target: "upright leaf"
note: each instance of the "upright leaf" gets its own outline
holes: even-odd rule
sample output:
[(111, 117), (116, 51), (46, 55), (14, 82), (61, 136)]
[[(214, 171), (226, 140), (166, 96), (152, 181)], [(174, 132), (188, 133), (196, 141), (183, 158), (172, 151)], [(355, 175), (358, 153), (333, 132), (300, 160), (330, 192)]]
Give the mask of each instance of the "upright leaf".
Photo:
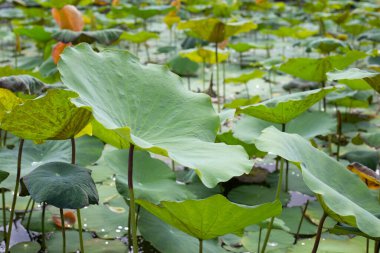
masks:
[(242, 147), (230, 146), (214, 142), (219, 124), (219, 118), (211, 106), (210, 98), (206, 95), (189, 92), (182, 86), (180, 78), (164, 67), (155, 65), (141, 65), (136, 58), (126, 51), (114, 50), (105, 50), (99, 53), (95, 52), (86, 44), (82, 44), (76, 47), (66, 49), (58, 65), (63, 81), (67, 86), (80, 94), (80, 99), (75, 100), (78, 105), (92, 108), (95, 119), (103, 125), (103, 137), (107, 140), (107, 132), (113, 136), (114, 144), (130, 142), (143, 149), (170, 157), (182, 165), (195, 169), (205, 185), (213, 188), (218, 182), (225, 181), (234, 176), (246, 173), (251, 170), (251, 164)]
[(348, 170), (341, 164), (321, 151), (313, 147), (303, 138), (295, 134), (291, 134), (283, 133), (271, 126), (263, 131), (256, 144), (259, 149), (265, 151), (278, 155), (290, 161), (295, 162), (301, 167), (303, 179), (306, 184), (317, 196), (325, 210), (330, 216), (337, 220), (359, 228), (363, 232), (373, 237), (380, 237), (380, 205), (377, 199), (360, 179)]

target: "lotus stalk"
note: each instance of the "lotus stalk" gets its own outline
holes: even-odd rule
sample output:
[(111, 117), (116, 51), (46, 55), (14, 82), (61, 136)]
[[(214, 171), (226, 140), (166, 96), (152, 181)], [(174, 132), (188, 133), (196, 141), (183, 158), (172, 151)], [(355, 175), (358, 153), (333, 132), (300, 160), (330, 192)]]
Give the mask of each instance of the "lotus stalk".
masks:
[(133, 251), (134, 253), (138, 253), (137, 229), (136, 217), (135, 204), (134, 192), (133, 185), (133, 168), (134, 148), (135, 148), (134, 144), (130, 144), (129, 152), (128, 167), (128, 184), (130, 199), (130, 218), (132, 237)]
[(13, 197), (11, 210), (8, 228), (6, 240), (6, 247), (5, 252), (9, 252), (12, 229), (13, 221), (15, 213), (15, 208), (18, 194), (20, 181), (21, 175), (22, 155), (24, 142), (24, 139), (20, 139), (19, 146), (17, 164), (17, 171), (16, 180)]
[(315, 241), (313, 248), (312, 253), (317, 253), (322, 232), (324, 221), (325, 223), (325, 220), (328, 216), (326, 212), (324, 212), (321, 219), (320, 220), (318, 227), (317, 233)]

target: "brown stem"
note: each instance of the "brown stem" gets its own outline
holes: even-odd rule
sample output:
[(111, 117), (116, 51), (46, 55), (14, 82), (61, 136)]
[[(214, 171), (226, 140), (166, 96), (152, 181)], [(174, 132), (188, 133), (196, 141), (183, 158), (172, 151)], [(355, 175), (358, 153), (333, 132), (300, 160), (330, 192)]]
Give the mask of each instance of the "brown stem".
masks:
[(327, 217), (328, 216), (326, 212), (324, 212), (322, 217), (319, 223), (316, 237), (312, 252), (313, 253), (317, 253), (318, 248), (322, 232), (324, 222)]
[(296, 244), (299, 238), (299, 235), (302, 225), (305, 215), (307, 209), (308, 207), (309, 201), (308, 199), (305, 205), (304, 210), (303, 210), (301, 219), (298, 226), (297, 231), (295, 235), (295, 239), (293, 244)]

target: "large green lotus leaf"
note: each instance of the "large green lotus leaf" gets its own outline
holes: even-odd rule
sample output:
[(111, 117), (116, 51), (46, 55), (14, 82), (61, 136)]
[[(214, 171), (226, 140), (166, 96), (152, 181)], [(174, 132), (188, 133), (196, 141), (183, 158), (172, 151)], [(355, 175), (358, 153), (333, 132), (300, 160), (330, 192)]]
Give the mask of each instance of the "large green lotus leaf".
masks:
[(46, 202), (46, 203), (59, 208), (79, 209), (92, 204), (98, 204), (99, 198), (95, 184), (91, 176), (91, 171), (85, 168), (79, 167), (79, 166), (61, 162), (50, 162), (42, 165), (33, 170), (33, 171), (21, 179), (22, 182), (21, 193), (28, 193), (38, 203)]
[(337, 89), (334, 87), (327, 87), (327, 88), (295, 93), (274, 98), (260, 103), (242, 107), (237, 111), (263, 120), (275, 123), (285, 124), (300, 115), (328, 94)]
[(190, 29), (193, 35), (198, 38), (211, 42), (219, 43), (232, 36), (241, 33), (247, 32), (257, 28), (257, 24), (253, 23), (252, 21), (244, 22), (238, 22), (224, 23), (218, 19), (212, 18), (205, 19), (194, 19), (179, 23), (177, 27), (179, 29)]
[(40, 140), (45, 140), (49, 139), (54, 140), (62, 140), (72, 138), (77, 134), (88, 124), (91, 119), (91, 112), (84, 108), (78, 108), (70, 102), (70, 98), (78, 96), (74, 92), (62, 90), (49, 90), (47, 94), (38, 98), (26, 101), (22, 104), (15, 106), (11, 112), (5, 114), (0, 127), (23, 139)]
[(273, 48), (273, 44), (268, 43), (266, 44), (257, 44), (253, 43), (237, 42), (239, 43), (232, 44), (228, 44), (228, 46), (237, 52), (242, 53), (247, 51), (251, 49), (268, 49)]
[(91, 43), (96, 42), (101, 44), (108, 45), (114, 42), (119, 39), (120, 36), (122, 35), (123, 31), (119, 29), (106, 29), (108, 30), (88, 31), (82, 31), (78, 32), (69, 30), (61, 30), (53, 34), (53, 38), (60, 42), (77, 44), (83, 42)]
[(337, 220), (359, 228), (363, 232), (371, 236), (376, 237), (380, 237), (380, 221), (378, 217), (380, 214), (380, 205), (376, 197), (372, 195), (370, 191), (362, 181), (338, 162), (324, 153), (314, 148), (303, 138), (295, 134), (291, 134), (283, 133), (272, 127), (264, 130), (262, 135), (258, 139), (256, 144), (259, 149), (278, 155), (290, 161), (299, 163), (301, 167), (303, 178), (306, 184), (317, 196), (330, 216)]
[(52, 39), (52, 33), (45, 30), (44, 27), (40, 26), (33, 26), (31, 27), (21, 27), (14, 29), (14, 33), (19, 35), (23, 35), (35, 40), (39, 42), (43, 42), (45, 43)]
[(212, 107), (210, 99), (207, 95), (193, 93), (182, 87), (180, 78), (162, 66), (140, 64), (136, 58), (126, 51), (108, 50), (98, 53), (94, 52), (88, 44), (82, 44), (76, 47), (66, 49), (58, 65), (63, 81), (67, 86), (80, 94), (80, 99), (76, 100), (77, 104), (92, 108), (94, 116), (104, 127), (103, 134), (106, 129), (117, 139), (131, 142), (143, 149), (169, 157), (183, 165), (196, 170), (202, 181), (208, 187), (214, 187), (218, 182), (225, 181), (234, 176), (249, 172), (252, 166), (245, 153), (243, 148), (214, 142), (219, 124), (219, 118)]
[[(189, 190), (185, 185), (176, 183), (176, 174), (162, 161), (157, 159), (151, 158), (148, 152), (144, 151), (136, 151), (134, 154), (134, 169), (133, 174), (135, 198), (142, 199), (158, 204), (161, 201), (177, 201), (187, 199), (196, 198), (196, 195)], [(127, 168), (129, 151), (125, 150), (116, 150), (105, 154), (104, 160), (107, 165), (116, 172), (116, 185), (119, 193), (124, 197), (129, 198)]]
[[(291, 133), (296, 133), (306, 138), (312, 138), (318, 135), (322, 135), (334, 132), (336, 127), (336, 121), (334, 117), (324, 112), (315, 111), (311, 112), (306, 112), (302, 114), (298, 117), (290, 121), (286, 126), (286, 132)], [(256, 139), (260, 136), (262, 130), (270, 126), (273, 126), (280, 130), (283, 127), (279, 124), (274, 124), (257, 118), (246, 116), (239, 119), (234, 126), (233, 131), (233, 135), (240, 140), (250, 144), (254, 144)]]
[(255, 206), (245, 206), (236, 204), (231, 202), (222, 195), (215, 195), (202, 200), (188, 200), (180, 202), (161, 202), (159, 206), (144, 200), (137, 200), (138, 204), (165, 222), (196, 238), (205, 240), (215, 238), (222, 235), (239, 231), (249, 225), (254, 224), (281, 213), (281, 203), (277, 201), (271, 203), (267, 203)]
[(345, 55), (339, 55), (329, 56), (321, 58), (293, 58), (282, 64), (279, 69), (281, 71), (302, 79), (310, 81), (321, 82), (325, 82), (327, 79), (326, 73), (338, 69), (343, 69), (349, 66), (354, 62), (359, 59), (363, 58), (367, 55), (365, 53), (357, 51), (350, 51)]
[(120, 37), (120, 39), (129, 41), (135, 43), (139, 44), (145, 42), (150, 39), (157, 39), (159, 38), (158, 34), (151, 32), (143, 31), (141, 31), (137, 33), (133, 33), (123, 32), (123, 33)]
[(248, 99), (246, 98), (239, 98), (235, 99), (229, 103), (225, 103), (224, 106), (224, 108), (228, 108), (235, 109), (240, 107), (249, 105), (254, 104), (255, 104), (261, 101), (261, 100), (260, 96), (256, 95), (257, 96), (252, 96), (252, 97)]
[(226, 84), (227, 83), (235, 83), (239, 84), (246, 83), (251, 80), (254, 79), (260, 78), (264, 76), (266, 72), (259, 70), (254, 70), (254, 71), (247, 73), (241, 74), (240, 76), (236, 77), (227, 78), (224, 80)]
[(1, 122), (5, 114), (13, 109), (13, 108), (23, 102), (22, 101), (22, 100), (9, 90), (7, 89), (0, 88), (0, 122)]
[[(92, 234), (85, 232), (83, 234), (84, 246), (85, 252), (98, 253), (117, 253), (128, 252), (127, 247), (121, 240), (105, 240), (96, 238), (92, 238)], [(66, 248), (67, 252), (75, 252), (79, 251), (79, 232), (72, 230), (66, 230)], [(62, 252), (62, 242), (63, 242), (61, 233), (57, 232), (52, 234), (46, 242), (47, 246), (49, 252)]]
[[(201, 63), (216, 64), (215, 49), (207, 47), (198, 47), (200, 48), (184, 50), (180, 52), (179, 53), (180, 56), (187, 58), (194, 62)], [(229, 52), (225, 50), (219, 50), (218, 53), (218, 62), (223, 62), (227, 60), (229, 56)]]
[[(23, 148), (22, 167), (21, 175), (24, 176), (40, 165), (45, 163), (57, 161), (64, 162), (71, 162), (71, 143), (68, 139), (64, 141), (48, 141), (42, 144), (37, 145), (30, 141), (26, 141)], [(103, 146), (103, 144), (98, 140), (96, 138), (84, 136), (76, 140), (76, 162), (81, 166), (87, 166), (99, 159)], [(7, 149), (1, 150), (0, 155), (0, 169), (7, 172), (11, 175), (0, 184), (0, 187), (11, 189), (14, 188), (16, 177), (17, 158), (18, 148), (14, 148), (13, 150)]]
[(350, 68), (350, 69), (338, 71), (330, 72), (327, 73), (328, 80), (339, 80), (340, 83), (343, 83), (353, 89), (364, 90), (371, 89), (371, 87), (379, 92), (380, 90), (380, 85), (377, 84), (380, 82), (380, 73), (378, 72), (369, 71), (355, 68)]
[(14, 75), (10, 76), (0, 77), (0, 87), (3, 88), (10, 90), (14, 92), (23, 92), (24, 94), (35, 95), (39, 95), (46, 91), (47, 87), (45, 84), (38, 79), (32, 76), (28, 75)]
[[(150, 242), (154, 247), (161, 252), (170, 253), (186, 252), (187, 253), (198, 253), (199, 241), (195, 238), (171, 226), (166, 223), (145, 210), (143, 208), (140, 212), (140, 215), (138, 223), (139, 230), (146, 241)], [(203, 242), (203, 253), (213, 253), (217, 252), (220, 253), (227, 252), (221, 246), (217, 239), (207, 240)]]

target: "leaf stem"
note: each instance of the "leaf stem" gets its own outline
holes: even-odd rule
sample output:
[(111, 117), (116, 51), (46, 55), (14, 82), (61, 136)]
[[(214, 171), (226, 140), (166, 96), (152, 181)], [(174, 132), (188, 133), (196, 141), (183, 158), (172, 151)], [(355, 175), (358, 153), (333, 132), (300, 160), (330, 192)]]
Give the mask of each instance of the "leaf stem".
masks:
[(21, 221), (23, 221), (25, 217), (27, 212), (28, 212), (29, 207), (32, 201), (32, 200), (31, 196), (28, 201), (27, 205), (24, 211)]
[(2, 189), (2, 205), (3, 221), (3, 227), (4, 239), (7, 238), (6, 233), (6, 211), (5, 207), (6, 209), (5, 198), (5, 189)]
[(45, 252), (46, 248), (45, 235), (45, 215), (46, 207), (46, 203), (44, 203), (46, 202), (42, 203), (42, 212), (41, 221), (42, 237), (41, 248), (42, 252)]
[(199, 253), (203, 253), (203, 240), (201, 239), (199, 239)]
[(65, 226), (65, 222), (64, 217), (63, 210), (64, 209), (60, 208), (60, 216), (61, 220), (62, 236), (63, 241), (62, 244), (62, 252), (65, 253), (66, 253), (66, 243)]
[(295, 239), (293, 244), (297, 244), (298, 238), (299, 240), (299, 235), (302, 225), (306, 212), (307, 208), (308, 208), (309, 200), (307, 200), (303, 211), (302, 214), (297, 230), (296, 234), (295, 235)]
[(342, 133), (342, 122), (341, 113), (338, 109), (337, 112), (337, 145), (336, 158), (338, 162), (340, 159), (340, 141)]
[(135, 146), (131, 142), (129, 150), (128, 169), (128, 184), (130, 200), (131, 223), (133, 251), (134, 253), (138, 253), (137, 229), (136, 221), (135, 202), (134, 196), (133, 181), (133, 166), (134, 150)]
[(216, 41), (215, 46), (215, 50), (216, 66), (216, 76), (217, 96), (217, 104), (218, 112), (219, 114), (221, 110), (220, 99), (220, 93), (219, 76), (219, 68), (218, 51), (218, 44)]
[[(281, 158), (280, 165), (280, 169), (278, 182), (276, 191), (275, 200), (279, 200), (280, 198), (280, 197), (282, 182), (284, 167), (284, 160), (285, 159)], [(265, 253), (266, 247), (269, 240), (270, 235), (274, 221), (275, 217), (272, 217), (269, 223), (267, 228), (267, 232), (264, 240), (263, 247), (261, 251), (261, 253)]]
[(83, 233), (82, 235), (83, 231), (82, 227), (81, 214), (80, 209), (77, 209), (78, 226), (79, 232), (80, 245), (80, 249), (81, 251), (79, 252), (83, 253), (85, 252), (84, 250), (83, 237)]
[[(82, 222), (81, 217), (81, 213), (80, 209), (77, 209), (78, 224), (79, 236), (80, 247), (81, 253), (84, 253), (83, 235)], [(73, 136), (71, 139), (72, 153), (71, 158), (71, 162), (74, 166), (76, 163), (76, 146), (75, 139)]]
[(32, 240), (32, 237), (29, 230), (31, 219), (32, 214), (34, 209), (35, 203), (34, 199), (32, 202), (32, 204), (28, 218), (27, 224), (26, 225), (26, 229), (28, 233), (31, 240)]
[(10, 242), (12, 230), (13, 221), (15, 212), (15, 208), (18, 194), (20, 180), (21, 174), (22, 153), (23, 150), (24, 140), (25, 139), (20, 139), (18, 154), (17, 167), (16, 183), (14, 191), (12, 204), (8, 228), (8, 230), (6, 242), (6, 248), (5, 252), (8, 252), (10, 247)]
[(320, 240), (323, 227), (324, 222), (327, 217), (328, 216), (326, 212), (324, 212), (321, 219), (319, 223), (316, 237), (312, 252), (313, 253), (317, 253), (318, 248)]

